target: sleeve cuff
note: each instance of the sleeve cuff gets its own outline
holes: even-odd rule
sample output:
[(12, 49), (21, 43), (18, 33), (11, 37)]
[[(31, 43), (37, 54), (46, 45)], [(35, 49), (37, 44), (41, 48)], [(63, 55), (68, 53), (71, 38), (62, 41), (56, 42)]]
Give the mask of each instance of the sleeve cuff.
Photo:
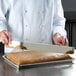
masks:
[(5, 28), (1, 28), (0, 26), (0, 32), (4, 30), (8, 30)]
[(67, 35), (66, 30), (60, 29), (57, 30), (57, 28), (54, 32), (53, 30), (53, 35), (57, 33), (58, 33), (65, 38), (67, 37)]

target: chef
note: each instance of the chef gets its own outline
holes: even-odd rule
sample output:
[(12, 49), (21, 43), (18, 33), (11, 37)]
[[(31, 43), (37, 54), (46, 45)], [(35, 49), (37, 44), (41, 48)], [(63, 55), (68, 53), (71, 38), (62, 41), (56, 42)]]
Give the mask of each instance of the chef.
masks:
[(63, 12), (62, 3), (61, 5), (61, 0), (0, 0), (0, 40), (3, 44), (7, 44), (9, 43), (13, 40), (22, 42), (26, 42), (41, 43), (46, 43), (51, 44), (53, 43), (57, 45), (68, 45), (67, 34), (66, 36), (65, 25), (65, 20)]

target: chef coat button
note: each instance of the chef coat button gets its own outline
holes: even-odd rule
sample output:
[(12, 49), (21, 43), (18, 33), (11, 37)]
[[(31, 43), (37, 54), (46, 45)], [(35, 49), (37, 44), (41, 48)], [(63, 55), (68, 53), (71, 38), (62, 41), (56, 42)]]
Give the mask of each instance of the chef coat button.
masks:
[(40, 26), (40, 30), (42, 28), (41, 24)]
[(27, 10), (25, 10), (25, 13), (27, 13)]
[(26, 38), (26, 41), (28, 41), (28, 38)]
[(29, 25), (24, 25), (27, 27)]
[(43, 13), (45, 13), (44, 9), (42, 12)]
[(42, 39), (42, 42), (44, 42), (44, 39)]

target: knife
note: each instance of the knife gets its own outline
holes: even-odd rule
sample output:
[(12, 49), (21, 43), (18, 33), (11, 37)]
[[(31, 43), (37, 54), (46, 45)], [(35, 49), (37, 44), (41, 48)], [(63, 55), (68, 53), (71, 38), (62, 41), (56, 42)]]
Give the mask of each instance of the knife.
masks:
[(27, 49), (24, 45), (23, 47), (23, 43), (18, 41), (13, 41), (7, 45), (5, 45), (4, 50), (5, 54), (13, 52), (21, 52), (25, 50), (27, 50)]

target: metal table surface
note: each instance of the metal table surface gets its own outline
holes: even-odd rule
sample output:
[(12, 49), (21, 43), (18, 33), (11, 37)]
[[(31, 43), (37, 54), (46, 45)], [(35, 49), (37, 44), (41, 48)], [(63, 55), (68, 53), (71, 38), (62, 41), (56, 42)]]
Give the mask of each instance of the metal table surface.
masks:
[(69, 64), (68, 66), (68, 64), (64, 66), (59, 66), (61, 65), (55, 66), (47, 65), (43, 66), (39, 66), (31, 67), (29, 69), (29, 67), (22, 69), (19, 70), (12, 67), (6, 63), (2, 57), (0, 57), (0, 76), (76, 76), (76, 64)]

